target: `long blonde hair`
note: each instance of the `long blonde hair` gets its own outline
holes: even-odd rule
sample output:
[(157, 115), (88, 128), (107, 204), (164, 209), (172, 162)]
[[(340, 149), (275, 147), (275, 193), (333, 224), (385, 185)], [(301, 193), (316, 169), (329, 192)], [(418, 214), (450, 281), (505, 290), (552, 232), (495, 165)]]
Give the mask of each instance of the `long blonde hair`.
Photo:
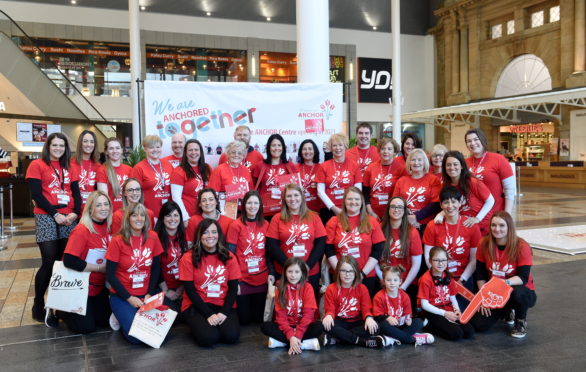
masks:
[[(116, 196), (121, 195), (121, 185), (118, 178), (114, 168), (108, 156), (106, 156), (106, 160), (104, 164), (108, 180), (112, 188), (113, 194)], [(122, 142), (118, 138), (114, 137), (109, 137), (105, 142), (104, 148), (104, 152), (107, 152), (108, 147), (111, 142), (118, 142), (122, 149)]]
[(351, 186), (345, 190), (343, 197), (342, 208), (342, 212), (338, 215), (338, 219), (342, 227), (345, 232), (350, 232), (350, 225), (346, 208), (345, 202), (348, 194), (351, 192), (357, 193), (360, 197), (361, 201), (360, 214), (359, 212), (360, 219), (360, 223), (358, 227), (359, 233), (370, 233), (372, 229), (372, 225), (368, 213), (366, 212), (365, 203), (364, 197), (362, 193), (357, 187)]
[(136, 203), (136, 204), (128, 206), (125, 210), (121, 228), (119, 232), (122, 236), (125, 243), (130, 244), (131, 231), (131, 227), (129, 219), (134, 214), (142, 214), (145, 218), (145, 222), (142, 229), (141, 233), (145, 242), (148, 238), (148, 232), (150, 228), (150, 224), (149, 217), (146, 207), (140, 203)]
[(289, 222), (293, 216), (290, 211), (286, 203), (286, 195), (288, 191), (293, 190), (298, 191), (301, 195), (301, 203), (299, 211), (299, 220), (301, 221), (307, 219), (310, 213), (310, 211), (307, 207), (305, 196), (305, 194), (299, 185), (291, 183), (286, 185), (282, 193), (282, 207), (280, 217), (282, 221)]
[(109, 204), (110, 208), (109, 213), (107, 219), (107, 227), (109, 232), (111, 224), (112, 218), (112, 203), (108, 195), (102, 191), (96, 190), (91, 193), (87, 198), (86, 205), (82, 213), (80, 220), (80, 224), (84, 225), (92, 234), (97, 234), (94, 225), (91, 215), (97, 202), (98, 198), (102, 196), (106, 198)]

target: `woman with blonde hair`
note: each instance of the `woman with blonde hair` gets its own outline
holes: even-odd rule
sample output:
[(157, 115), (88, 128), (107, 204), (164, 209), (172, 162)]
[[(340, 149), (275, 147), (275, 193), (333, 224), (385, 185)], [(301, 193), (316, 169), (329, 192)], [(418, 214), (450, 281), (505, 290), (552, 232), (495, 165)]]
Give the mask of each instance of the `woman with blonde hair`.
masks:
[(122, 143), (118, 138), (110, 137), (105, 141), (104, 150), (106, 156), (106, 160), (102, 167), (99, 168), (96, 175), (97, 189), (108, 194), (112, 203), (112, 211), (115, 211), (123, 207), (122, 194), (122, 189), (121, 185), (130, 177), (132, 167), (122, 163), (123, 148)]
[(226, 148), (226, 152), (229, 162), (220, 164), (212, 171), (208, 186), (218, 192), (220, 201), (226, 200), (226, 186), (235, 188), (238, 187), (242, 189), (246, 192), (253, 189), (253, 184), (250, 170), (243, 164), (247, 151), (245, 143), (240, 141), (231, 141)]

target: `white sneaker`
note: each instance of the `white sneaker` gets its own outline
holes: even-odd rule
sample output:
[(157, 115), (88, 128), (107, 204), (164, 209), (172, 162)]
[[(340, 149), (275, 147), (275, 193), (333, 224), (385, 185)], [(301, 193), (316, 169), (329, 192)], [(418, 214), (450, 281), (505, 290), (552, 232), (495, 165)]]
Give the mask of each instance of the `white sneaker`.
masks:
[(114, 314), (115, 313), (112, 313), (109, 319), (109, 324), (112, 330), (117, 331), (120, 329), (120, 325), (117, 319)]
[(384, 336), (385, 344), (384, 346), (386, 347), (391, 346), (395, 344), (399, 345), (401, 344), (400, 341), (390, 337), (386, 336)]
[(416, 333), (412, 335), (415, 339), (415, 346), (423, 345), (426, 344), (430, 344), (434, 343), (435, 340), (433, 335), (429, 333)]
[(277, 340), (273, 338), (269, 337), (268, 344), (268, 348), (273, 348), (284, 347), (288, 346), (286, 344)]
[(313, 350), (318, 351), (320, 350), (320, 346), (319, 342), (317, 338), (313, 338), (311, 339), (307, 339), (302, 341), (301, 349), (304, 350)]

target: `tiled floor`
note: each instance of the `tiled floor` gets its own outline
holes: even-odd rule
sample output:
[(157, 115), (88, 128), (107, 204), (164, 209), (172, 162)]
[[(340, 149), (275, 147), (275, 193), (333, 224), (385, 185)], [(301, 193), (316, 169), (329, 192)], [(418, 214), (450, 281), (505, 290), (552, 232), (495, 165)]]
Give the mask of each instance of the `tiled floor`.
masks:
[[(133, 370), (146, 367), (161, 370), (188, 370), (202, 368), (210, 370), (261, 370), (284, 366), (293, 370), (367, 370), (388, 367), (395, 369), (418, 370), (445, 368), (468, 370), (550, 370), (586, 369), (586, 357), (583, 339), (585, 324), (574, 310), (585, 308), (582, 286), (561, 283), (585, 283), (586, 273), (580, 260), (586, 259), (586, 254), (573, 256), (534, 249), (535, 276), (538, 289), (538, 305), (530, 314), (530, 334), (527, 339), (520, 342), (511, 339), (502, 328), (482, 335), (467, 345), (439, 341), (432, 347), (413, 348), (402, 346), (400, 353), (395, 349), (388, 353), (352, 348), (339, 347), (319, 353), (304, 353), (302, 357), (290, 358), (281, 351), (267, 351), (257, 327), (244, 327), (241, 344), (233, 347), (222, 346), (210, 351), (195, 347), (185, 327), (180, 325), (173, 329), (170, 337), (161, 350), (129, 345), (117, 334), (107, 330), (86, 336), (73, 335), (62, 327), (58, 330), (49, 329), (31, 319), (34, 273), (40, 262), (39, 252), (34, 240), (34, 221), (30, 219), (16, 220), (19, 230), (8, 240), (7, 249), (0, 251), (0, 359), (3, 363), (0, 370)], [(538, 190), (523, 190), (516, 216), (519, 229), (586, 224), (586, 192), (580, 191)]]

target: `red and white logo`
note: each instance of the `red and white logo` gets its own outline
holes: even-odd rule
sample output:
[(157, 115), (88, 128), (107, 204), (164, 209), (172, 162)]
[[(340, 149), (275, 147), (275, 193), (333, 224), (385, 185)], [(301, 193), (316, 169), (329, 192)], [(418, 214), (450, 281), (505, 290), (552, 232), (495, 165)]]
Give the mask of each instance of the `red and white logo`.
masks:
[(152, 250), (148, 247), (144, 247), (143, 249), (139, 248), (134, 250), (133, 248), (131, 258), (134, 264), (126, 271), (129, 272), (139, 271), (143, 267), (148, 267), (152, 265)]
[(297, 243), (301, 240), (310, 240), (309, 227), (307, 224), (292, 224), (289, 230), (290, 234), (289, 238), (286, 241), (285, 245), (292, 245)]
[(426, 198), (424, 194), (427, 190), (427, 188), (423, 186), (416, 188), (412, 186), (408, 189), (407, 194), (407, 198), (406, 202), (408, 207), (413, 207), (415, 206), (415, 202), (421, 203), (425, 202)]

